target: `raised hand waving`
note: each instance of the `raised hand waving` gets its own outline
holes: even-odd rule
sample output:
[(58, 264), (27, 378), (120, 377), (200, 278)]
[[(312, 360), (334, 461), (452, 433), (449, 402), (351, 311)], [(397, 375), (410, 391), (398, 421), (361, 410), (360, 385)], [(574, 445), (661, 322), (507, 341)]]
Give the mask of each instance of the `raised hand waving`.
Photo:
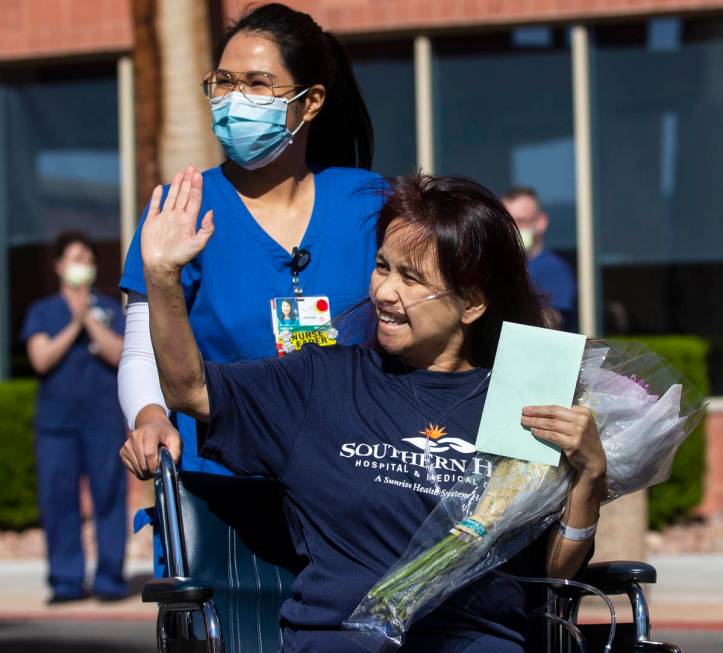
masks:
[(196, 227), (198, 215), (201, 205), (203, 182), (202, 176), (194, 166), (189, 166), (186, 171), (175, 175), (165, 201), (161, 207), (162, 189), (159, 185), (153, 191), (148, 213), (141, 234), (141, 250), (145, 273), (153, 278), (160, 276), (177, 275), (182, 267), (196, 256), (205, 246), (214, 231), (212, 211), (208, 211), (204, 216), (199, 230)]

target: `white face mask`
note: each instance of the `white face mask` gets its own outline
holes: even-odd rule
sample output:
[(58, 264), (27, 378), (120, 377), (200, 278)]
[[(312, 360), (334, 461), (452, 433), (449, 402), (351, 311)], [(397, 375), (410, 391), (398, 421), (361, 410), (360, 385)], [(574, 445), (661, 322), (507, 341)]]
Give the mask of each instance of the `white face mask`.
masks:
[(61, 278), (65, 284), (71, 287), (76, 288), (84, 286), (90, 286), (95, 281), (97, 270), (95, 266), (82, 263), (73, 262), (67, 264)]
[(523, 247), (528, 254), (534, 246), (535, 242), (535, 237), (536, 233), (534, 229), (530, 228), (521, 228), (519, 229), (522, 241)]

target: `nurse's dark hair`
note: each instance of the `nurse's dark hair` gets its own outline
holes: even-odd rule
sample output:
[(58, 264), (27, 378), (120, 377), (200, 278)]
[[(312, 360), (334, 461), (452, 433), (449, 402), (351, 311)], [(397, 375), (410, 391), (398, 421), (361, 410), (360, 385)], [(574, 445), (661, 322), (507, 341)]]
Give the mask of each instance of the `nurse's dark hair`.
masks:
[(218, 45), (214, 64), (217, 68), (224, 50), (234, 36), (242, 31), (253, 32), (270, 37), (279, 47), (284, 63), (297, 84), (304, 86), (323, 84), (326, 90), (325, 102), (320, 112), (311, 123), (306, 155), (309, 164), (324, 166), (343, 166), (371, 169), (373, 154), (373, 132), (370, 118), (363, 98), (354, 76), (347, 53), (334, 35), (323, 30), (308, 14), (294, 10), (282, 4), (273, 3), (257, 6), (251, 6), (241, 18), (229, 27)]
[(541, 300), (530, 284), (525, 253), (516, 224), (503, 205), (492, 192), (470, 179), (459, 177), (438, 177), (419, 174), (413, 177), (399, 177), (392, 180), (376, 226), (377, 244), (381, 245), (391, 229), (414, 227), (405, 233), (405, 248), (410, 264), (419, 270), (421, 261), (431, 247), (436, 247), (436, 255), (445, 287), (466, 298), (472, 298), (481, 291), (486, 305), (485, 313), (471, 325), (468, 331), (469, 345), (476, 364), (489, 367), (493, 362), (503, 320), (537, 326), (546, 325)]
[(53, 242), (52, 247), (53, 258), (56, 260), (62, 258), (67, 248), (72, 244), (79, 243), (91, 251), (96, 259), (98, 258), (98, 253), (95, 245), (85, 233), (80, 231), (64, 231), (56, 236)]

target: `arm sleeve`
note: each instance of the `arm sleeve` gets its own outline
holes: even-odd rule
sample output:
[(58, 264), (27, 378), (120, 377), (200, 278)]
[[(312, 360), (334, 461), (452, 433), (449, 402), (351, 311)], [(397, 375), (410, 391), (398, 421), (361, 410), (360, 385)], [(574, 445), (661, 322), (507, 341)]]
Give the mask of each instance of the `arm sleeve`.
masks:
[(262, 476), (278, 479), (282, 477), (290, 454), (307, 414), (311, 395), (312, 364), (310, 351), (312, 347), (307, 346), (300, 351), (280, 359), (270, 359), (226, 365), (207, 363), (205, 368), (210, 410), (209, 424), (205, 433), (200, 429), (198, 445), (201, 456), (215, 460), (242, 476)]
[(118, 372), (118, 397), (124, 415), (130, 430), (134, 430), (136, 418), (141, 409), (150, 404), (159, 404), (169, 414), (161, 389), (149, 329), (149, 309), (144, 297), (143, 301), (130, 301), (127, 310), (124, 341)]
[[(122, 291), (129, 293), (133, 292), (145, 296), (147, 292), (144, 278), (141, 249), (141, 231), (148, 213), (149, 204), (145, 206), (127, 253), (119, 286)], [(181, 281), (187, 306), (191, 306), (200, 277), (200, 269), (199, 256), (183, 267), (181, 274)], [(164, 185), (161, 206), (165, 203), (169, 187)], [(198, 227), (205, 212), (199, 212)]]

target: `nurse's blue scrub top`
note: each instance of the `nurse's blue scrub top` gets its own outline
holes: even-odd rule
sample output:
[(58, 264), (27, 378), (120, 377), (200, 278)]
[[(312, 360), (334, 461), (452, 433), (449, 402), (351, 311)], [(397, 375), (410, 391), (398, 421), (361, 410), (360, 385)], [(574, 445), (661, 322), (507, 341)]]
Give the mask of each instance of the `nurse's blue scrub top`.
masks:
[[(40, 385), (36, 402), (35, 425), (38, 430), (74, 430), (90, 426), (100, 429), (113, 429), (119, 431), (124, 427), (117, 395), (116, 368), (108, 364), (90, 351), (91, 340), (83, 329), (66, 354), (53, 369), (40, 377)], [(71, 311), (60, 293), (34, 302), (27, 311), (21, 330), (20, 339), (24, 343), (32, 336), (38, 333), (44, 333), (53, 338), (72, 321)], [(105, 325), (120, 335), (124, 333), (125, 321), (123, 310), (117, 300), (102, 294), (92, 294), (90, 298), (90, 311)]]
[[(231, 362), (277, 356), (269, 301), (274, 297), (293, 296), (290, 268), (291, 255), (260, 227), (219, 167), (204, 171), (203, 196), (199, 219), (211, 208), (214, 212), (215, 231), (205, 249), (182, 270), (182, 282), (192, 328), (204, 359), (213, 362)], [(314, 170), (315, 198), (310, 222), (299, 246), (311, 252), (311, 262), (299, 277), (305, 296), (324, 295), (329, 296), (332, 319), (366, 297), (376, 252), (375, 233), (376, 218), (382, 203), (382, 179), (377, 175), (365, 170), (346, 168), (327, 168)], [(224, 474), (232, 473), (219, 463), (200, 458), (197, 453), (195, 420), (178, 413), (175, 417), (184, 445), (181, 465), (185, 470)], [(129, 250), (120, 284), (122, 290), (146, 294), (140, 247), (140, 231), (147, 212), (146, 208)]]

